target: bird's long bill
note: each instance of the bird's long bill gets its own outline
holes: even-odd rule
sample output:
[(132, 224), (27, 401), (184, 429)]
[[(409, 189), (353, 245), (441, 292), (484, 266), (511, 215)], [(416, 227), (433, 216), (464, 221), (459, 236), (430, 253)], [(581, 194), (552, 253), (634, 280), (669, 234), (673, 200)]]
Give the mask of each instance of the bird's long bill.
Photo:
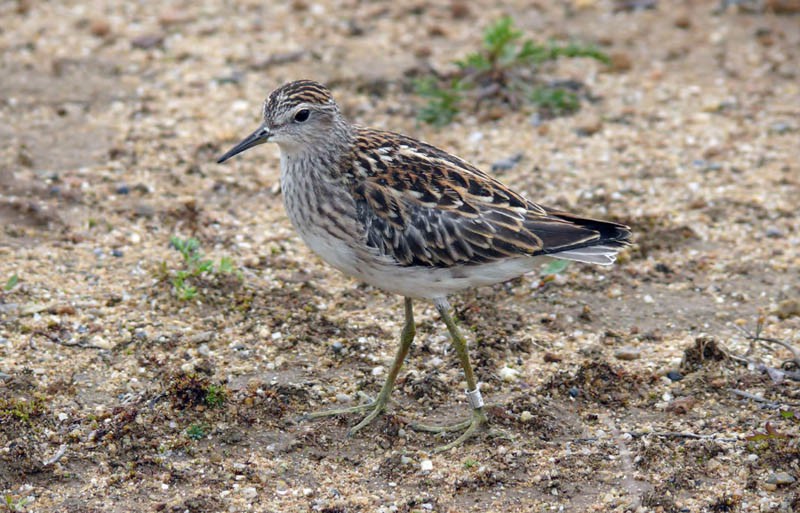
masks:
[(223, 155), (217, 160), (217, 163), (222, 163), (234, 156), (244, 151), (253, 147), (264, 143), (268, 141), (271, 134), (268, 128), (262, 125), (255, 131)]

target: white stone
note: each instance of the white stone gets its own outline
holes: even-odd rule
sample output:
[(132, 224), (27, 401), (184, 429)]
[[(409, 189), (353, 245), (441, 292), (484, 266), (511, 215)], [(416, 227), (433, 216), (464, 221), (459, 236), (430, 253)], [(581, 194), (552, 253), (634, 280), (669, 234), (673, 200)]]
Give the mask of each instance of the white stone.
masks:
[(499, 375), (503, 381), (510, 382), (516, 381), (519, 375), (519, 371), (515, 369), (506, 366), (499, 370)]

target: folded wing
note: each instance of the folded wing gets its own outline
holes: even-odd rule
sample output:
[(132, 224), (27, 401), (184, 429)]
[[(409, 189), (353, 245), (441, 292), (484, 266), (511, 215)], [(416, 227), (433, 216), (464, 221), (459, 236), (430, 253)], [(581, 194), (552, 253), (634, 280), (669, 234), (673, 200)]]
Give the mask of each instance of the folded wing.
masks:
[(448, 267), (458, 265), (477, 265), (509, 258), (547, 254), (551, 256), (594, 263), (611, 263), (617, 250), (627, 244), (630, 233), (627, 227), (613, 223), (582, 218), (540, 206), (525, 199), (496, 180), (461, 160), (431, 146), (412, 141), (386, 146), (386, 140), (398, 141), (398, 137), (382, 138), (380, 132), (370, 131), (362, 135), (377, 145), (370, 155), (380, 155), (380, 161), (363, 157), (358, 172), (363, 178), (354, 182), (353, 189), (359, 220), (363, 225), (368, 246), (406, 266)]

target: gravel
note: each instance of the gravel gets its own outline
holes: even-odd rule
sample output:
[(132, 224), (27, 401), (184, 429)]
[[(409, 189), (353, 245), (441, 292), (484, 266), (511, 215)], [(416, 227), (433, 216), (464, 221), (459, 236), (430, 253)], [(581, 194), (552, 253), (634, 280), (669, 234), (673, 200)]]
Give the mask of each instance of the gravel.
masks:
[[(36, 511), (575, 511), (767, 511), (795, 499), (797, 422), (781, 413), (796, 411), (792, 380), (775, 383), (758, 365), (778, 369), (793, 356), (780, 345), (752, 345), (744, 332), (796, 344), (798, 283), (797, 144), (799, 45), (796, 17), (716, 8), (716, 1), (619, 9), (611, 1), (531, 2), (253, 2), (156, 4), (105, 0), (7, 3), (0, 9), (2, 61), (0, 115), (0, 432), (0, 495)], [(524, 158), (503, 170), (502, 180), (543, 205), (633, 225), (636, 243), (609, 269), (573, 263), (553, 276), (533, 274), (450, 298), (465, 332), (494, 431), (448, 453), (430, 454), (431, 449), (454, 438), (413, 431), (412, 422), (453, 423), (467, 415), (462, 374), (433, 305), (415, 300), (417, 335), (385, 415), (349, 438), (358, 414), (303, 421), (301, 415), (378, 392), (384, 376), (371, 371), (391, 360), (402, 324), (402, 301), (345, 278), (312, 255), (292, 229), (281, 204), (277, 150), (267, 145), (221, 167), (214, 158), (255, 128), (264, 96), (278, 84), (303, 76), (327, 82), (353, 122), (405, 132), (447, 149), (485, 170), (524, 151)], [(454, 124), (439, 130), (416, 122), (411, 80), (432, 67), (444, 75), (453, 70), (452, 60), (481, 45), (481, 29), (504, 13), (512, 16), (528, 38), (589, 41), (617, 57), (609, 68), (588, 59), (564, 59), (542, 72), (545, 82), (581, 82), (592, 95), (573, 116), (541, 120), (524, 108), (502, 108), (495, 120), (464, 111)], [(214, 263), (228, 256), (243, 275), (198, 281), (198, 296), (188, 302), (175, 298), (169, 278), (182, 262), (168, 242), (172, 235), (197, 238)], [(222, 405), (209, 400), (210, 385), (224, 389)], [(634, 359), (618, 359), (621, 348), (633, 348)], [(14, 273), (20, 281), (8, 291), (2, 288)]]

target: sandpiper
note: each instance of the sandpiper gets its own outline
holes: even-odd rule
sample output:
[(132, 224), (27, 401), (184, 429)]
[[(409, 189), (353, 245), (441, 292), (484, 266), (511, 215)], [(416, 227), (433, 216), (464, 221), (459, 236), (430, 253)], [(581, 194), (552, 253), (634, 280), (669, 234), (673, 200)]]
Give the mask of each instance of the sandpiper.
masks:
[(432, 432), (462, 431), (459, 437), (436, 450), (447, 450), (462, 443), (487, 422), (482, 397), (469, 360), (467, 344), (451, 315), (447, 296), (468, 288), (506, 281), (536, 269), (543, 256), (602, 265), (612, 265), (620, 248), (628, 246), (631, 232), (625, 225), (578, 216), (536, 204), (460, 158), (428, 144), (400, 134), (352, 125), (345, 119), (328, 89), (319, 82), (300, 80), (283, 85), (271, 93), (264, 103), (262, 125), (219, 159), (219, 163), (266, 141), (279, 144), (281, 155), (281, 185), (287, 215), (305, 243), (326, 262), (346, 274), (385, 291), (405, 297), (405, 323), (400, 336), (400, 344), (383, 387), (376, 398), (367, 404), (309, 414), (310, 418), (347, 413), (369, 412), (349, 433), (355, 433), (385, 411), (392, 388), (415, 335), (412, 299), (432, 300), (448, 330), (465, 375), (471, 417), (450, 426), (411, 425), (415, 429)]

